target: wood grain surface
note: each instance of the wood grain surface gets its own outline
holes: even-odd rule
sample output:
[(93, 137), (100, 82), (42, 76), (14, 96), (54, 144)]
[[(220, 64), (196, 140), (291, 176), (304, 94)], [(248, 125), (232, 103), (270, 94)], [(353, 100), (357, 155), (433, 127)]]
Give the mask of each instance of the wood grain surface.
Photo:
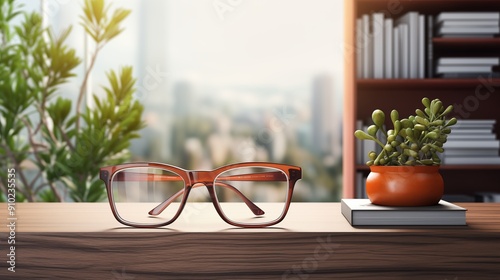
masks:
[[(295, 203), (284, 221), (277, 227), (269, 229), (240, 229), (228, 226), (222, 222), (210, 205), (193, 205), (188, 217), (181, 216), (172, 226), (154, 230), (126, 228), (116, 223), (106, 203), (62, 203), (54, 204), (35, 203), (15, 205), (18, 227), (16, 231), (16, 273), (7, 272), (6, 256), (7, 252), (6, 237), (9, 233), (7, 227), (2, 226), (0, 232), (0, 279), (226, 279), (451, 279), (496, 279), (500, 272), (500, 204), (458, 204), (467, 209), (467, 226), (443, 227), (351, 227), (340, 213), (340, 203)], [(6, 204), (0, 204), (0, 220), (6, 221)]]

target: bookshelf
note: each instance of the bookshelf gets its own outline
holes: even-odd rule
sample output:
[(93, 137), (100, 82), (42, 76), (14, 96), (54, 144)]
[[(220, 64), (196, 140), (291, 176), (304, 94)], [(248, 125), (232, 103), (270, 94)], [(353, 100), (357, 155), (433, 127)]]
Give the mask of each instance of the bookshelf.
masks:
[[(468, 1), (454, 0), (345, 0), (345, 44), (350, 51), (346, 52), (345, 59), (344, 130), (343, 194), (344, 198), (356, 197), (356, 173), (361, 172), (365, 177), (369, 172), (369, 168), (356, 162), (356, 139), (353, 134), (356, 128), (356, 120), (369, 121), (373, 109), (380, 108), (388, 114), (394, 107), (403, 115), (414, 114), (414, 109), (421, 106), (420, 100), (425, 96), (440, 99), (446, 104), (457, 104), (468, 108), (461, 116), (456, 112), (454, 117), (466, 119), (493, 119), (497, 121), (493, 131), (499, 140), (500, 124), (500, 79), (485, 77), (487, 81), (476, 79), (447, 79), (435, 78), (413, 79), (357, 79), (356, 66), (356, 20), (364, 14), (371, 14), (375, 12), (383, 12), (394, 19), (410, 11), (414, 11), (427, 15), (436, 15), (441, 12), (476, 11), (500, 11), (500, 1), (488, 0)], [(476, 192), (498, 192), (500, 184), (500, 165), (442, 165), (441, 170), (445, 183), (445, 194), (473, 196)], [(437, 57), (450, 56), (458, 57), (472, 55), (479, 57), (493, 56), (500, 57), (500, 38), (447, 38), (433, 37), (432, 42), (432, 50), (434, 61)]]

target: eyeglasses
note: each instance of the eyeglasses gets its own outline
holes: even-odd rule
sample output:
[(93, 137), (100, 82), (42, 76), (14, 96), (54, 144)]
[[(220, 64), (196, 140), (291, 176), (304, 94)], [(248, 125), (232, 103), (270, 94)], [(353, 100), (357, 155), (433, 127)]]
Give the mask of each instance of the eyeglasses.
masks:
[(289, 208), (295, 184), (302, 176), (301, 167), (274, 163), (256, 162), (249, 162), (229, 165), (210, 171), (192, 171), (161, 163), (132, 163), (100, 168), (100, 179), (105, 182), (109, 201), (113, 214), (120, 223), (130, 226), (144, 228), (151, 228), (165, 226), (175, 221), (181, 213), (185, 205), (191, 190), (198, 187), (205, 186), (216, 210), (222, 219), (229, 224), (240, 227), (255, 228), (275, 225), (283, 220)]

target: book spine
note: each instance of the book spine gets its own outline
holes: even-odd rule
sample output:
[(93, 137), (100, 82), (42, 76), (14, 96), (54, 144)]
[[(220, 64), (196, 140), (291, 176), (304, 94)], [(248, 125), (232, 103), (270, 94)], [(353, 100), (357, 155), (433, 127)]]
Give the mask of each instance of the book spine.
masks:
[(375, 13), (372, 15), (373, 39), (373, 78), (380, 79), (384, 78), (384, 17), (383, 13)]
[(400, 49), (400, 64), (401, 78), (406, 79), (410, 78), (409, 73), (409, 46), (408, 29), (408, 25), (406, 24), (402, 24), (399, 26), (401, 46)]
[(362, 37), (363, 37), (363, 68), (363, 78), (368, 79), (366, 78), (370, 78), (370, 55), (369, 57), (370, 49), (370, 37), (369, 20), (369, 16), (367, 15), (363, 15), (362, 17), (363, 29)]
[(398, 79), (399, 78), (401, 77), (400, 71), (400, 49), (401, 45), (400, 40), (400, 34), (399, 27), (394, 27), (393, 32), (393, 70), (394, 78)]
[(418, 48), (419, 52), (418, 53), (418, 78), (422, 79), (425, 78), (425, 16), (423, 15), (419, 15), (418, 18), (419, 27), (418, 28)]
[(360, 18), (356, 20), (356, 69), (357, 73), (356, 74), (358, 79), (363, 77), (363, 51), (364, 47), (363, 36), (363, 20)]
[(389, 18), (390, 19), (385, 19), (384, 33), (385, 37), (385, 54), (384, 52), (385, 63), (384, 67), (385, 73), (384, 77), (387, 79), (390, 79), (394, 77), (393, 74), (393, 19)]
[(427, 15), (427, 78), (433, 78), (434, 76), (434, 66), (433, 47), (433, 41), (432, 43), (433, 35), (433, 30), (434, 26), (433, 21), (433, 16), (429, 15), (428, 17)]

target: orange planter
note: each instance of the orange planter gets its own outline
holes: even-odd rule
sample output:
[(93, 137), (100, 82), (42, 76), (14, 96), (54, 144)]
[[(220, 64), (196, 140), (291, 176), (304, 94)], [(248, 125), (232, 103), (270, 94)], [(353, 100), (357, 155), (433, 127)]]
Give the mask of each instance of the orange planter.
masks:
[(437, 204), (440, 200), (444, 191), (444, 182), (439, 171), (439, 166), (370, 166), (371, 171), (366, 182), (366, 192), (370, 201), (374, 204), (389, 206), (427, 206)]

